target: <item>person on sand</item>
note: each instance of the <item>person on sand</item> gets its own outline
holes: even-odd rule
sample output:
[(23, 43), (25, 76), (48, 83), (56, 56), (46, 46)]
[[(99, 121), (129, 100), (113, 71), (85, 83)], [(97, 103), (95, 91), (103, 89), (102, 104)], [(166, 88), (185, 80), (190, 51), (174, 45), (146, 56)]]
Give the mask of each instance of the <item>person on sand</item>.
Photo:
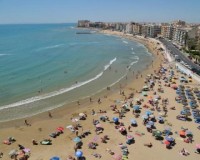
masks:
[(69, 155), (67, 159), (68, 160), (75, 160), (75, 158), (70, 155)]
[(25, 123), (26, 126), (31, 126), (30, 122), (29, 124), (28, 122), (25, 118), (24, 124)]
[(144, 146), (146, 146), (150, 148), (153, 146), (151, 142), (149, 143), (144, 144)]
[(37, 141), (33, 139), (32, 142), (33, 145), (38, 145)]
[(100, 104), (101, 103), (101, 99), (99, 98), (98, 100), (98, 104)]
[(131, 132), (131, 126), (129, 125), (128, 127), (128, 131)]
[(185, 155), (183, 156), (188, 156), (189, 154), (190, 153), (183, 148), (180, 152), (180, 154)]
[(48, 112), (49, 119), (50, 118), (52, 118), (52, 116), (51, 112)]
[(0, 158), (4, 157), (3, 156), (3, 152), (0, 152)]

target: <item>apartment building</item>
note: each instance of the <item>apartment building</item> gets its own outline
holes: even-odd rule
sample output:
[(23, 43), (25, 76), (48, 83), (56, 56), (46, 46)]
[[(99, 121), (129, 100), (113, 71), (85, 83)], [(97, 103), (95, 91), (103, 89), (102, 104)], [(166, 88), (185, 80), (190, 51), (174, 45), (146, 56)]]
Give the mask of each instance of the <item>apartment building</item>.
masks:
[(88, 20), (79, 20), (77, 26), (80, 27), (87, 27), (85, 28), (89, 27), (90, 23), (90, 21)]
[(172, 40), (173, 36), (174, 30), (175, 29), (172, 24), (168, 24), (164, 23), (166, 24), (161, 24), (161, 36), (170, 40)]

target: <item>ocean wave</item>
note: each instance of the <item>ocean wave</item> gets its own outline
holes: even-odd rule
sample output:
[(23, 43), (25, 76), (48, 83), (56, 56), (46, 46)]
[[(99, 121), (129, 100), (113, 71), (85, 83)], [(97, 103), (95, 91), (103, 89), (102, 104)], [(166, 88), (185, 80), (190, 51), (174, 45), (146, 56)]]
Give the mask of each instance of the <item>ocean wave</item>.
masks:
[(0, 110), (11, 108), (12, 108), (23, 105), (32, 103), (38, 101), (46, 99), (59, 95), (63, 94), (72, 90), (76, 88), (80, 87), (89, 83), (99, 78), (103, 75), (104, 71), (107, 70), (110, 65), (116, 61), (116, 58), (112, 59), (109, 63), (109, 64), (104, 66), (104, 70), (98, 74), (94, 77), (86, 81), (80, 82), (68, 88), (64, 88), (57, 91), (51, 92), (50, 93), (39, 96), (32, 97), (18, 102), (14, 103), (8, 105), (0, 106)]
[(113, 63), (118, 59), (116, 57), (110, 61), (109, 64), (104, 66), (104, 71), (108, 69), (112, 64)]
[(127, 41), (123, 41), (123, 43), (128, 44), (128, 42)]
[(40, 48), (35, 51), (38, 51), (50, 49), (57, 48), (63, 46), (65, 44), (56, 44), (58, 45), (54, 45)]
[(0, 56), (8, 56), (12, 54), (10, 54), (0, 54)]
[(130, 53), (133, 54), (137, 54), (134, 52)]
[(133, 56), (135, 57), (131, 57), (131, 59), (134, 59), (139, 60), (139, 57), (137, 56)]
[(138, 61), (138, 60), (131, 62), (129, 66), (131, 66), (139, 62)]

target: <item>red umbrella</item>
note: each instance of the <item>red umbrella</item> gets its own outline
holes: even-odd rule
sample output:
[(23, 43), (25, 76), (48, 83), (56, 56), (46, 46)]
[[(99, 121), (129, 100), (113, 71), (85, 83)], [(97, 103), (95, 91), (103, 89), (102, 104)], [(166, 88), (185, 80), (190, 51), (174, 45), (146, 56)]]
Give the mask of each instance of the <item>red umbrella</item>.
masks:
[(64, 131), (64, 128), (62, 127), (58, 127), (57, 130), (60, 131)]
[(102, 128), (102, 126), (99, 122), (96, 126), (96, 128)]
[(127, 135), (126, 139), (127, 137), (127, 140), (129, 140), (133, 139), (133, 136), (131, 135)]
[(119, 129), (120, 132), (125, 131), (127, 129), (123, 126), (122, 125)]
[(165, 139), (164, 144), (169, 145), (170, 143), (170, 142), (166, 140)]
[(196, 144), (196, 148), (199, 149), (200, 149), (200, 144)]
[(180, 132), (179, 130), (179, 135), (181, 136), (185, 136), (186, 135), (185, 131), (181, 130)]
[(122, 160), (122, 155), (116, 154), (114, 154), (113, 157), (115, 160)]

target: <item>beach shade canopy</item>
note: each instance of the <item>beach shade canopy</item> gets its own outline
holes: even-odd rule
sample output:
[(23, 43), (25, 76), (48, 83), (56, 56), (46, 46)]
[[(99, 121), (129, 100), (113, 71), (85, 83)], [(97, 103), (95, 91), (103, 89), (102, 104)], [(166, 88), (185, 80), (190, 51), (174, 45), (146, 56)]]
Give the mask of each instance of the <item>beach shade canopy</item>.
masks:
[(170, 143), (169, 141), (165, 140), (163, 143), (167, 145), (171, 144)]
[(193, 135), (193, 133), (189, 130), (188, 130), (185, 132), (187, 137), (192, 137)]
[(102, 128), (102, 126), (99, 122), (97, 125), (96, 123), (96, 128)]
[(131, 124), (137, 124), (137, 121), (135, 119), (131, 119)]
[(156, 137), (160, 137), (162, 134), (162, 132), (158, 130), (154, 130), (156, 131), (153, 131), (153, 135)]
[(140, 106), (138, 105), (134, 105), (133, 108), (135, 110), (139, 110), (140, 108)]
[(147, 124), (151, 126), (155, 125), (154, 124), (154, 122), (152, 121), (148, 121), (148, 123)]
[(182, 115), (190, 116), (191, 114), (189, 110), (183, 110), (179, 113)]
[(166, 140), (170, 142), (173, 142), (174, 140), (174, 138), (170, 136), (166, 136), (165, 139)]
[(12, 150), (8, 153), (10, 157), (12, 157), (18, 154), (16, 153), (19, 152), (15, 149)]
[(116, 122), (120, 121), (119, 120), (119, 118), (117, 117), (113, 117), (113, 121)]
[(196, 144), (196, 148), (199, 149), (200, 149), (200, 144)]
[(122, 155), (118, 154), (115, 153), (113, 156), (114, 159), (117, 160), (122, 160)]
[(179, 135), (181, 136), (185, 136), (186, 134), (184, 130), (180, 130), (182, 131), (179, 131)]
[(127, 140), (132, 140), (134, 137), (131, 135), (127, 135), (126, 139), (127, 137)]
[(76, 137), (72, 140), (76, 143), (82, 142), (80, 141), (82, 140), (78, 137)]
[(83, 156), (83, 152), (81, 151), (77, 151), (75, 154), (75, 156), (79, 158)]
[(51, 160), (60, 160), (60, 158), (56, 156), (55, 156), (50, 159)]
[(174, 89), (177, 89), (179, 87), (175, 84), (174, 83), (171, 87)]
[(62, 127), (58, 127), (57, 130), (60, 131), (64, 131), (64, 128)]
[(148, 109), (145, 113), (147, 116), (151, 115), (153, 113), (149, 110)]
[(148, 119), (148, 115), (142, 115), (142, 119)]

